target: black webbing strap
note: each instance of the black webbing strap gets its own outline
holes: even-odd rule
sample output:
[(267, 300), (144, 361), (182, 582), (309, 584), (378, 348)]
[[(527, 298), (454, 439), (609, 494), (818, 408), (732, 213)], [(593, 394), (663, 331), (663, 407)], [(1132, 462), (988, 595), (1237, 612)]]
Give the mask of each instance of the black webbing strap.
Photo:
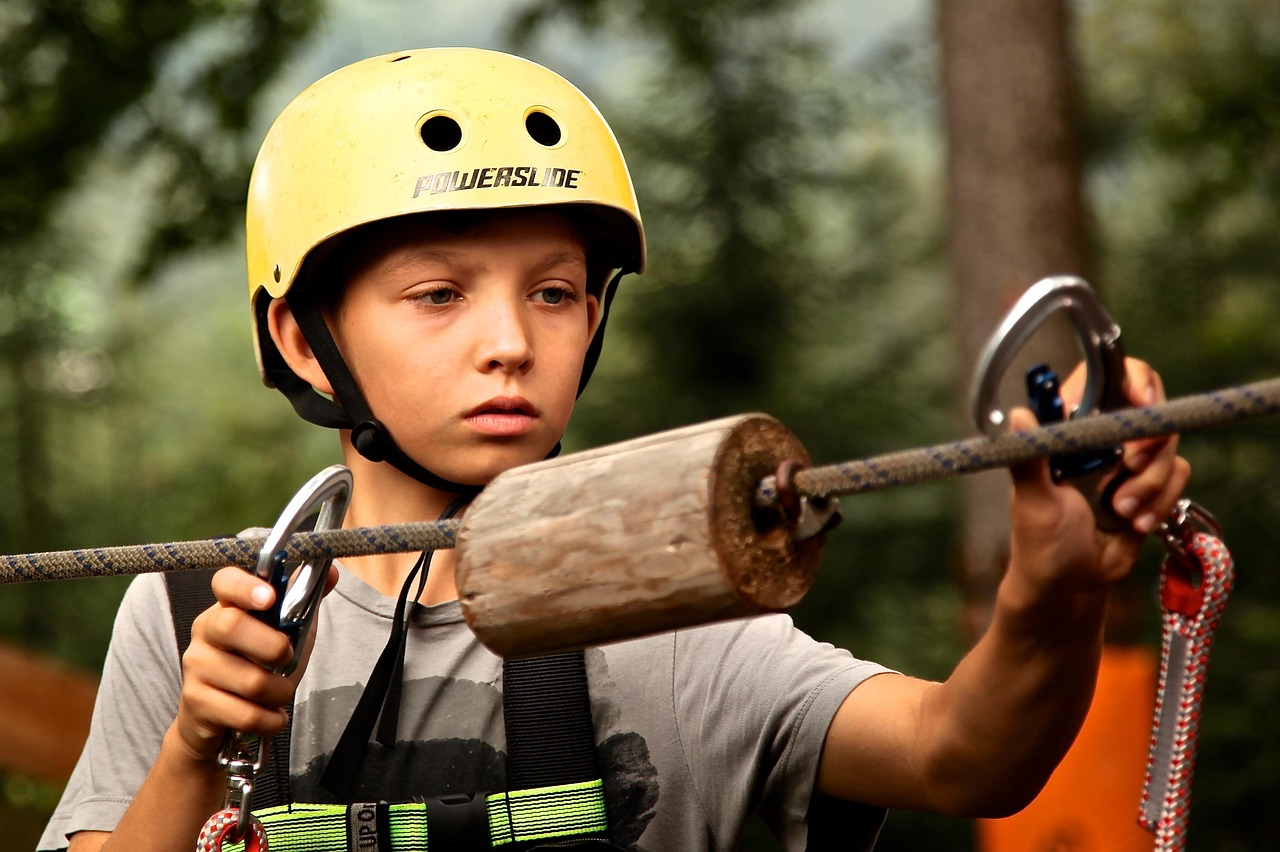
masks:
[(577, 392), (580, 397), (595, 370), (601, 353), (611, 306), (619, 284), (622, 278), (630, 270), (622, 268), (606, 283), (600, 298), (600, 318), (595, 333), (586, 353)]
[[(164, 573), (172, 617), (172, 623), (178, 651), (179, 662), (190, 644), (192, 624), (197, 616), (217, 602), (210, 585), (215, 569), (186, 571), (173, 571)], [(287, 709), (288, 719), (283, 730), (268, 740), (268, 770), (256, 779), (252, 803), (253, 809), (266, 808), (289, 803), (291, 799), (289, 792), (289, 759), (293, 705), (292, 700)]]
[(599, 777), (583, 652), (578, 651), (529, 659), (507, 659), (503, 666), (503, 704), (507, 742), (509, 787), (516, 790), (588, 781)]

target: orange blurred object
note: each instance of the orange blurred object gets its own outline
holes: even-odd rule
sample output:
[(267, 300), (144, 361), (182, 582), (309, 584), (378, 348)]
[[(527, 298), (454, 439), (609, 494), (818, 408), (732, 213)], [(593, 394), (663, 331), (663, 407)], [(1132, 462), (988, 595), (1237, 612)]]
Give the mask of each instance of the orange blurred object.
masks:
[(1094, 699), (1079, 736), (1039, 796), (1023, 811), (1006, 819), (977, 821), (978, 849), (982, 852), (1151, 852), (1155, 837), (1136, 824), (1151, 732), (1158, 663), (1156, 649), (1140, 646), (1105, 646)]
[(66, 781), (77, 761), (88, 733), (97, 687), (96, 678), (42, 658), (16, 646), (0, 645), (0, 772), (15, 772), (58, 783)]

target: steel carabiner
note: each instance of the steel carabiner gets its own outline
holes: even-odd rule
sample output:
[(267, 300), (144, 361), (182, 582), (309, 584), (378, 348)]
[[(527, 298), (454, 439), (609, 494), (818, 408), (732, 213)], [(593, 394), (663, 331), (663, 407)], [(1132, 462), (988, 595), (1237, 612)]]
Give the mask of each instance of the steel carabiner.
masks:
[[(1114, 322), (1088, 283), (1075, 276), (1052, 276), (1037, 282), (1022, 295), (998, 326), (983, 351), (971, 390), (972, 414), (977, 428), (991, 437), (1001, 433), (1008, 419), (996, 402), (1001, 381), (1019, 351), (1052, 315), (1064, 311), (1070, 319), (1083, 353), (1086, 370), (1085, 386), (1079, 405), (1064, 415), (1055, 374), (1045, 365), (1033, 366), (1027, 375), (1028, 397), (1042, 425), (1118, 409), (1130, 406), (1124, 391), (1125, 355), (1119, 326)], [(1051, 456), (1050, 467), (1055, 482), (1070, 481), (1090, 500), (1099, 528), (1107, 530), (1128, 529), (1129, 522), (1115, 515), (1110, 506), (1111, 493), (1123, 478), (1118, 475), (1103, 494), (1098, 492), (1099, 480), (1116, 467), (1121, 457), (1121, 448), (1117, 447), (1094, 452)]]
[(303, 528), (303, 523), (315, 515), (314, 531), (326, 531), (339, 527), (343, 521), (353, 487), (353, 478), (349, 469), (342, 465), (332, 465), (319, 472), (295, 494), (268, 535), (260, 551), (255, 574), (270, 584), (276, 591), (276, 601), (270, 609), (253, 613), (255, 617), (286, 634), (293, 645), (295, 655), (279, 672), (287, 675), (296, 670), (316, 616), (332, 557), (301, 563), (287, 563), (284, 547), (289, 537)]

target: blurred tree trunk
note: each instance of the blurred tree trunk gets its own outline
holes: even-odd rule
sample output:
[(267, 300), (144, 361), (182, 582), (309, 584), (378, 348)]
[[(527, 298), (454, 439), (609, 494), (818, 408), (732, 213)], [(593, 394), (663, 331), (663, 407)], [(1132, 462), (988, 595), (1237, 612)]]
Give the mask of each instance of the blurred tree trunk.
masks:
[[(948, 254), (955, 290), (961, 374), (957, 385), (967, 392), (984, 343), (1005, 312), (1028, 286), (1048, 274), (1088, 275), (1090, 244), (1083, 194), (1067, 4), (1062, 0), (1028, 3), (1017, 0), (940, 0), (937, 5), (947, 152)], [(965, 478), (962, 487), (960, 573), (967, 600), (967, 626), (974, 636), (986, 627), (991, 599), (1008, 560), (1007, 473), (995, 472)], [(1052, 324), (1028, 348), (1026, 362), (1066, 363), (1076, 345), (1068, 326)], [(967, 397), (963, 405), (965, 429), (973, 429)], [(1020, 387), (1021, 362), (1009, 372)], [(1017, 399), (1007, 390), (1004, 400)]]

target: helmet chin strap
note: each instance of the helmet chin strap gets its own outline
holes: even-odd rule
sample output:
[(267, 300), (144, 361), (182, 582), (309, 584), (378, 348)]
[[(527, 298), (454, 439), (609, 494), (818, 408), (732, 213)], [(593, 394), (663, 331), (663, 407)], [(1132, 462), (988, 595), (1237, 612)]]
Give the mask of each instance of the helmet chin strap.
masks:
[[(395, 443), (385, 426), (375, 417), (336, 344), (321, 312), (311, 299), (297, 293), (286, 296), (289, 307), (316, 359), (332, 386), (334, 401), (327, 400), (301, 379), (278, 384), (303, 418), (323, 426), (350, 429), (353, 447), (365, 458), (375, 462), (386, 462), (417, 481), (439, 490), (464, 496), (475, 496), (484, 486), (458, 483), (430, 471), (405, 454)], [(600, 322), (585, 355), (577, 396), (584, 390), (599, 359), (610, 306), (621, 278), (629, 270), (621, 268), (606, 285), (602, 294)], [(558, 441), (545, 458), (554, 458), (562, 449)]]

